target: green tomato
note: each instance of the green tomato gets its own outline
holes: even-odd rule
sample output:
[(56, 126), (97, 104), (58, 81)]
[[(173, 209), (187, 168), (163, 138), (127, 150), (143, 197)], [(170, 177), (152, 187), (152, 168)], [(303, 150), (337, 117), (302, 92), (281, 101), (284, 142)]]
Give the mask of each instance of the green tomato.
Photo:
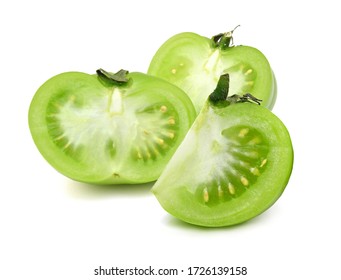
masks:
[(183, 139), (195, 117), (195, 110), (188, 96), (181, 90), (175, 86), (161, 79), (140, 73), (128, 73), (122, 70), (115, 74), (109, 73), (100, 69), (97, 75), (75, 72), (63, 73), (53, 77), (44, 83), (37, 91), (31, 103), (29, 110), (29, 126), (34, 141), (40, 152), (51, 165), (62, 174), (75, 180), (89, 183), (100, 184), (142, 183), (156, 180)]
[(178, 86), (182, 89), (190, 96), (198, 114), (205, 103), (207, 99), (207, 94), (213, 91), (216, 86), (220, 76), (227, 73), (231, 76), (230, 93), (242, 95), (247, 92), (250, 92), (259, 99), (263, 100), (262, 105), (272, 110), (275, 103), (277, 91), (275, 77), (267, 59), (260, 51), (255, 48), (247, 46), (232, 46), (232, 35), (233, 31), (222, 34), (218, 34), (211, 39), (189, 32), (177, 34), (169, 39), (158, 49), (151, 62), (148, 70), (148, 74), (160, 77)]
[[(209, 227), (217, 227), (233, 225), (246, 221), (260, 214), (270, 207), (280, 197), (286, 186), (290, 177), (293, 165), (293, 149), (290, 136), (284, 124), (271, 111), (264, 107), (246, 101), (259, 101), (248, 95), (238, 97), (232, 96), (226, 100), (221, 94), (227, 94), (219, 89), (211, 95), (186, 136), (152, 190), (164, 209), (179, 219), (192, 224)], [(225, 84), (221, 79), (220, 84)]]

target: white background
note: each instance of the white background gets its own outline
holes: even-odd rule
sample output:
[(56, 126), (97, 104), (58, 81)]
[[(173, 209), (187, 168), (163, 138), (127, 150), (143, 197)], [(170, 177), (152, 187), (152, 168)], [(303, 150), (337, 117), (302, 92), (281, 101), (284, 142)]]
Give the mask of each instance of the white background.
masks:
[[(340, 155), (340, 42), (339, 38), (341, 24), (336, 1), (187, 1), (183, 0), (161, 1), (60, 1), (1, 1), (0, 8), (0, 94), (1, 147), (0, 232), (0, 279), (50, 279), (92, 279), (115, 279), (93, 275), (93, 270), (99, 266), (128, 268), (133, 267), (177, 268), (186, 270), (188, 266), (247, 266), (249, 275), (237, 279), (340, 279), (340, 216), (341, 210)], [(150, 192), (151, 185), (106, 187), (81, 184), (65, 178), (48, 165), (34, 146), (27, 124), (27, 114), (30, 102), (37, 88), (50, 77), (64, 71), (79, 71), (93, 73), (99, 66), (109, 71), (123, 69), (145, 72), (154, 53), (165, 40), (179, 32), (191, 31), (207, 37), (232, 29), (238, 24), (242, 25), (235, 33), (235, 43), (254, 46), (267, 56), (277, 77), (278, 87), (278, 98), (273, 112), (280, 117), (290, 131), (295, 151), (295, 163), (291, 179), (282, 197), (271, 209), (259, 217), (243, 225), (220, 229), (205, 229), (187, 225), (174, 219), (163, 210)], [(226, 279), (229, 277), (201, 276), (192, 279)], [(157, 279), (189, 279), (183, 276), (161, 277)], [(153, 277), (137, 277), (134, 279), (153, 279)]]

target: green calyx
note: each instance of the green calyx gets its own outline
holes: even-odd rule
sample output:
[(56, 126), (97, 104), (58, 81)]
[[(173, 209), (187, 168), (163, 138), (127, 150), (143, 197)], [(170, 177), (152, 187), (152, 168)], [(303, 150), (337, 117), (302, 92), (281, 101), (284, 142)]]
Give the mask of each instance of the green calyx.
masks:
[(96, 72), (101, 81), (107, 84), (114, 86), (118, 86), (127, 85), (130, 80), (127, 76), (129, 72), (126, 70), (124, 70), (122, 69), (115, 73), (107, 72), (101, 68), (97, 70), (96, 71)]
[(217, 86), (213, 92), (209, 95), (209, 100), (212, 105), (219, 107), (225, 107), (232, 104), (248, 102), (255, 103), (259, 105), (263, 101), (250, 94), (251, 93), (246, 93), (242, 96), (235, 94), (231, 96), (228, 96), (229, 88), (229, 81), (230, 83), (229, 74), (227, 73), (220, 76)]
[(238, 25), (231, 31), (226, 32), (224, 33), (220, 33), (216, 35), (211, 38), (214, 47), (219, 48), (222, 50), (225, 50), (230, 47), (233, 47), (233, 33), (237, 27), (241, 26), (239, 25)]
[(212, 103), (217, 104), (218, 102), (222, 102), (226, 101), (228, 95), (229, 89), (229, 84), (230, 80), (229, 78), (229, 74), (224, 74), (220, 76), (217, 86), (213, 92), (209, 95), (209, 99)]

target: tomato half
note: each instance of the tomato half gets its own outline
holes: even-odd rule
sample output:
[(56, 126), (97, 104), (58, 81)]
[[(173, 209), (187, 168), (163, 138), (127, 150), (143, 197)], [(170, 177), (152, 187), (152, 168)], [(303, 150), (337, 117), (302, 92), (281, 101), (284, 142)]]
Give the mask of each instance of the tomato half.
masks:
[(115, 74), (108, 73), (103, 70), (98, 70), (98, 75), (93, 75), (77, 72), (71, 72), (63, 73), (51, 78), (38, 89), (31, 103), (29, 110), (29, 126), (34, 142), (41, 153), (52, 166), (66, 176), (78, 181), (100, 184), (141, 183), (156, 180), (186, 134), (195, 117), (195, 110), (190, 100), (184, 92), (175, 86), (161, 79), (140, 73), (129, 73), (121, 71)]
[(262, 106), (272, 109), (275, 103), (277, 91), (275, 76), (266, 57), (257, 49), (249, 46), (233, 46), (232, 43), (232, 32), (222, 33), (215, 36), (210, 39), (194, 33), (187, 32), (178, 34), (170, 38), (158, 49), (151, 62), (148, 70), (148, 74), (160, 77), (178, 86), (188, 94), (192, 101), (198, 114), (208, 98), (207, 94), (213, 91), (221, 75), (228, 73), (231, 79), (230, 88), (230, 93), (242, 95), (247, 92), (252, 92), (252, 94), (263, 101)]
[[(186, 136), (164, 171), (152, 189), (163, 208), (175, 217), (192, 224), (210, 227), (228, 226), (244, 222), (258, 215), (267, 209), (280, 197), (286, 186), (290, 177), (293, 165), (293, 149), (289, 133), (282, 121), (265, 107), (245, 102), (239, 103), (233, 96), (227, 100), (218, 98), (213, 100), (211, 95)], [(247, 101), (245, 95), (239, 101)]]

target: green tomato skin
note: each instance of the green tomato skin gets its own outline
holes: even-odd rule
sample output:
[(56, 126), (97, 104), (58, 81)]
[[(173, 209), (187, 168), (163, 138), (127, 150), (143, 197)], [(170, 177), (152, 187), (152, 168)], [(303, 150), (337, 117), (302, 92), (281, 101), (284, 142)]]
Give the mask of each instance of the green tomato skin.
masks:
[[(206, 227), (223, 227), (239, 224), (258, 216), (272, 206), (282, 194), (288, 183), (292, 171), (294, 154), (291, 139), (288, 131), (282, 122), (266, 108), (251, 103), (241, 103), (219, 108), (211, 105), (207, 102), (180, 146), (154, 186), (152, 191), (163, 208), (169, 213), (179, 219), (191, 224)], [(235, 145), (249, 130), (258, 132), (244, 142), (249, 143), (253, 142), (258, 144)], [(223, 136), (225, 131), (233, 131), (237, 128), (237, 134), (229, 133), (227, 138)], [(265, 153), (257, 158), (257, 151)], [(257, 140), (257, 136), (262, 136), (262, 141)]]
[[(30, 132), (36, 145), (41, 154), (57, 171), (70, 178), (77, 181), (95, 184), (132, 184), (149, 182), (157, 179), (167, 163), (187, 132), (195, 117), (195, 110), (189, 98), (178, 88), (167, 82), (152, 76), (135, 72), (129, 74), (130, 81), (124, 86), (116, 87), (101, 80), (98, 76), (79, 72), (66, 72), (53, 77), (44, 83), (35, 94), (30, 105), (28, 116)], [(168, 124), (171, 117), (172, 123)]]
[(192, 101), (196, 109), (197, 113), (199, 113), (207, 98), (207, 93), (211, 93), (214, 89), (221, 75), (227, 73), (231, 76), (230, 96), (234, 94), (242, 95), (246, 93), (250, 93), (263, 101), (262, 106), (272, 109), (276, 101), (277, 91), (275, 76), (266, 57), (260, 51), (255, 48), (247, 46), (235, 46), (222, 49), (214, 46), (212, 40), (194, 33), (186, 32), (175, 35), (165, 42), (158, 50), (154, 56), (149, 66), (148, 74), (160, 77), (178, 86), (188, 94)]

